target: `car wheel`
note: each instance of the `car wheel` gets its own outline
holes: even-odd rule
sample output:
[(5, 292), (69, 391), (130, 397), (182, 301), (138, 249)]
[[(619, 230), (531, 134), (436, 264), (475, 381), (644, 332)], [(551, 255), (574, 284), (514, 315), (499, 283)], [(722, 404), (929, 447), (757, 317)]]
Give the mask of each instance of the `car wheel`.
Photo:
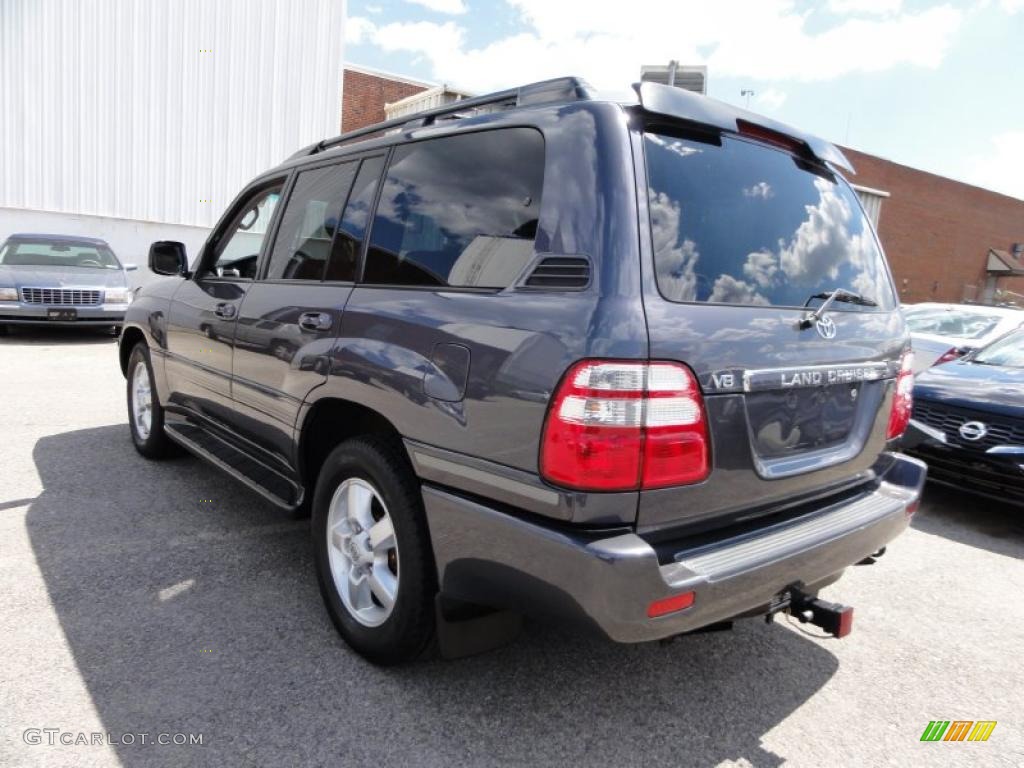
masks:
[(129, 422), (133, 443), (140, 454), (152, 459), (162, 458), (174, 453), (174, 446), (164, 432), (164, 412), (154, 387), (154, 378), (148, 348), (144, 342), (138, 342), (133, 349), (129, 361), (127, 372), (127, 399)]
[(345, 441), (328, 456), (320, 471), (313, 500), (312, 525), (314, 560), (321, 593), (332, 621), (348, 645), (375, 664), (390, 665), (412, 660), (421, 654), (433, 638), (436, 574), (419, 486), (400, 448), (385, 440), (372, 436)]

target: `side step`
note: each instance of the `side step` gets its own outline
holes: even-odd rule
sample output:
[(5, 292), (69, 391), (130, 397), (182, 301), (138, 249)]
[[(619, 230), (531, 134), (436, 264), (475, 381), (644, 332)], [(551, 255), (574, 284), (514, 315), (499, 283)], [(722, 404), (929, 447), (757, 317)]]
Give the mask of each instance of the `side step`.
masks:
[(177, 422), (165, 424), (165, 431), (172, 440), (234, 477), (276, 505), (291, 510), (301, 502), (301, 491), (298, 485), (275, 470), (243, 453), (237, 448), (213, 433), (194, 424)]

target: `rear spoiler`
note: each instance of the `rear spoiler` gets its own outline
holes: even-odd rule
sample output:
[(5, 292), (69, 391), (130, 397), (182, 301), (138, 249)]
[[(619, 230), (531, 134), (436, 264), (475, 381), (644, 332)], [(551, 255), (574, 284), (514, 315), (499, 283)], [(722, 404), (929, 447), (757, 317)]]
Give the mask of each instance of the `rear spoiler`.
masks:
[(649, 113), (697, 123), (736, 133), (752, 133), (744, 127), (751, 126), (785, 137), (799, 144), (820, 161), (855, 174), (854, 168), (840, 149), (831, 143), (771, 119), (683, 89), (652, 82), (634, 83), (642, 109)]

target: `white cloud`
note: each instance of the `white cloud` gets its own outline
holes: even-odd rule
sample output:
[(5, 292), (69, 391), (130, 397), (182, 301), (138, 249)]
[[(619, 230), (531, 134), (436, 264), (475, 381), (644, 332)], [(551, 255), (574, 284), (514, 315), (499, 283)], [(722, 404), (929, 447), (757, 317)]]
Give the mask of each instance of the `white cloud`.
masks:
[(345, 23), (345, 42), (354, 45), (371, 42), (376, 33), (376, 27), (370, 20), (363, 17), (349, 17)]
[(759, 197), (765, 199), (769, 199), (774, 196), (774, 191), (769, 183), (763, 181), (752, 185), (751, 187), (743, 189), (743, 194), (748, 197)]
[(1024, 200), (1024, 130), (1011, 130), (993, 136), (988, 151), (984, 153), (973, 153), (967, 158), (965, 171), (960, 175), (968, 182)]
[(828, 7), (833, 13), (845, 15), (849, 14), (886, 15), (894, 14), (900, 11), (902, 6), (902, 0), (829, 0)]
[(697, 294), (697, 279), (695, 267), (700, 256), (694, 241), (686, 238), (679, 244), (679, 232), (681, 213), (680, 206), (661, 191), (650, 197), (650, 214), (654, 252), (660, 255), (656, 262), (658, 285), (665, 295), (676, 301), (695, 301)]
[(383, 11), (383, 7), (379, 5), (367, 5), (365, 8), (368, 13), (375, 15), (379, 15)]
[(785, 102), (787, 97), (786, 93), (774, 88), (767, 88), (762, 91), (756, 92), (754, 99), (757, 108), (763, 111), (777, 111)]
[(769, 301), (747, 282), (739, 280), (728, 274), (721, 274), (715, 281), (712, 292), (708, 299), (709, 302), (715, 302), (733, 304), (756, 305), (769, 305)]
[(1024, 10), (1024, 0), (1000, 0), (1000, 7), (1006, 12), (1012, 14)]
[(466, 13), (467, 9), (462, 0), (405, 0), (411, 4), (416, 4), (422, 6), (439, 13), (453, 15), (460, 15)]
[(404, 51), (425, 57), (435, 79), (480, 92), (568, 73), (581, 74), (600, 88), (625, 91), (637, 78), (640, 65), (677, 59), (685, 63), (706, 63), (715, 75), (742, 77), (757, 81), (826, 81), (848, 73), (883, 71), (902, 64), (934, 69), (941, 63), (962, 23), (963, 12), (946, 3), (926, 10), (898, 10), (886, 16), (834, 16), (832, 25), (821, 31), (808, 31), (808, 14), (792, 0), (743, 0), (737, 3), (665, 3), (661, 0), (633, 0), (627, 13), (616, 3), (592, 3), (583, 14), (576, 4), (541, 0), (507, 0), (520, 14), (527, 30), (480, 47), (468, 45), (465, 33), (456, 34), (449, 25), (430, 22), (395, 23), (379, 28), (373, 41), (390, 51)]

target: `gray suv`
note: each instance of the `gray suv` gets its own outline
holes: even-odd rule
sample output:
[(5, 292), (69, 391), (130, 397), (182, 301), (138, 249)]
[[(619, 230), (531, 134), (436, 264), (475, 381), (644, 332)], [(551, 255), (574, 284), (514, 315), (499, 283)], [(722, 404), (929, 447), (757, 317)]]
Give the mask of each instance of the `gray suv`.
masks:
[(483, 627), (484, 607), (572, 620), (619, 642), (648, 641), (784, 610), (839, 637), (850, 631), (852, 609), (816, 597), (852, 563), (871, 562), (908, 523), (926, 474), (923, 464), (894, 450), (910, 416), (909, 339), (878, 240), (840, 169), (851, 170), (837, 148), (800, 131), (679, 89), (645, 82), (631, 103), (602, 100), (581, 80), (566, 77), (468, 100), (317, 143), (254, 180), (229, 208), (191, 267), (180, 242), (153, 243), (149, 265), (165, 277), (143, 288), (127, 313), (121, 344), (132, 439), (141, 454), (155, 459), (180, 446), (212, 462), (287, 511), (310, 513), (315, 567), (329, 615), (348, 644), (376, 663), (395, 663), (415, 657), (461, 622)]

